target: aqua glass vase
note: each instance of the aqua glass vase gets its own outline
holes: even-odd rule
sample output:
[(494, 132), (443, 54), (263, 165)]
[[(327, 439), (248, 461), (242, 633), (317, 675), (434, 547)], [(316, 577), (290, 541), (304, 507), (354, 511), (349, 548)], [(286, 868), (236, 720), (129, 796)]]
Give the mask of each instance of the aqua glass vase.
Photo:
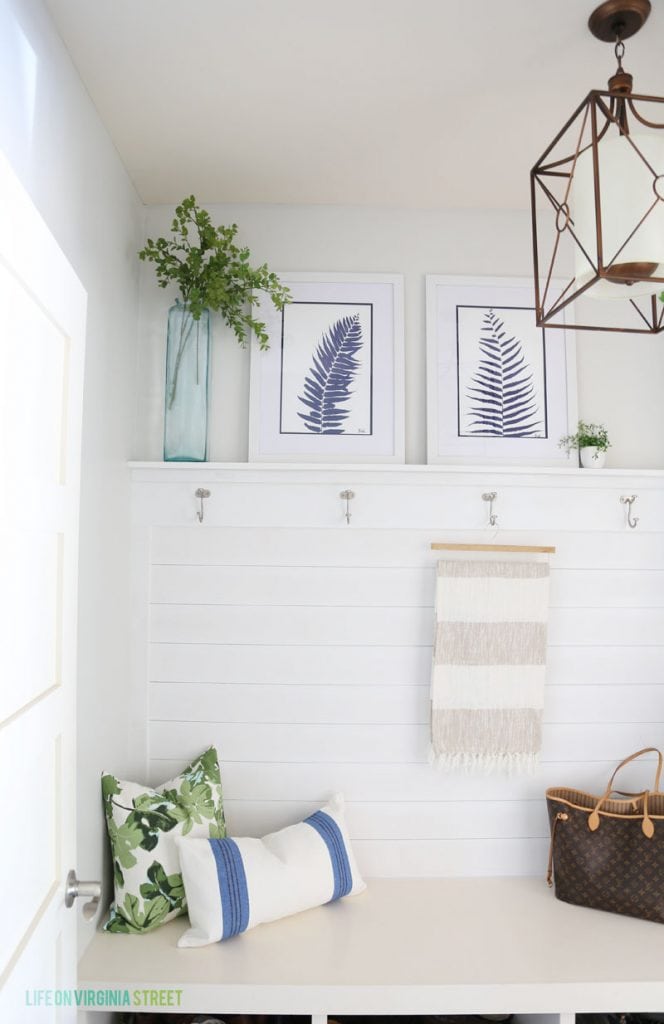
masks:
[(204, 462), (207, 457), (208, 392), (208, 375), (210, 340), (209, 310), (204, 309), (199, 319), (195, 320), (186, 304), (177, 301), (168, 312), (164, 431), (164, 461)]

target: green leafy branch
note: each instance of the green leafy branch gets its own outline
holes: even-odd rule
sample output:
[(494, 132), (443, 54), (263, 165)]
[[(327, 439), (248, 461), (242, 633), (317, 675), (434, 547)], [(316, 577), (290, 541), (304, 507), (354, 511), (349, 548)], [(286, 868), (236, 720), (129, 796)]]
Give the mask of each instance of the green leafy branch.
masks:
[(173, 238), (149, 239), (138, 253), (140, 260), (153, 262), (159, 286), (165, 288), (173, 283), (178, 285), (181, 298), (194, 320), (199, 320), (205, 307), (218, 312), (235, 334), (239, 345), (246, 346), (248, 333), (254, 333), (262, 350), (269, 348), (269, 337), (264, 323), (252, 316), (252, 308), (260, 305), (259, 291), (266, 293), (277, 310), (282, 310), (290, 298), (289, 290), (265, 264), (255, 267), (250, 266), (250, 249), (235, 244), (234, 240), (238, 230), (237, 225), (213, 227), (208, 212), (200, 208), (192, 194), (177, 206), (171, 228)]

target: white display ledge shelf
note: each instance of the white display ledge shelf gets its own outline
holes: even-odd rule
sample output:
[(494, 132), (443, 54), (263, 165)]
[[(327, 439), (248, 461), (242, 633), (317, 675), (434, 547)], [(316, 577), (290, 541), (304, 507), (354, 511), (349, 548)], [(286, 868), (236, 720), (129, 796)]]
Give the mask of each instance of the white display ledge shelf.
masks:
[(664, 480), (664, 469), (613, 469), (591, 470), (569, 467), (450, 464), (441, 467), (417, 464), (366, 464), (274, 463), (168, 462), (130, 461), (128, 465), (134, 480), (167, 483), (195, 478), (270, 482), (296, 482), (357, 481), (417, 485), (448, 485), (466, 480), (499, 480), (509, 485), (511, 477), (516, 485), (528, 477), (529, 483), (538, 482), (544, 486), (552, 477), (562, 486), (598, 488), (640, 483), (645, 487), (661, 487)]
[(371, 880), (365, 893), (255, 929), (226, 942), (199, 949), (177, 949), (177, 938), (189, 925), (183, 918), (140, 937), (97, 932), (79, 964), (78, 987), (100, 990), (181, 989), (181, 1011), (196, 1013), (274, 1013), (311, 1015), (316, 1024), (328, 1014), (392, 1014), (499, 1013), (536, 1014), (568, 1024), (575, 1012), (660, 1011), (664, 1008), (664, 926), (562, 904), (539, 878), (465, 878), (461, 879)]

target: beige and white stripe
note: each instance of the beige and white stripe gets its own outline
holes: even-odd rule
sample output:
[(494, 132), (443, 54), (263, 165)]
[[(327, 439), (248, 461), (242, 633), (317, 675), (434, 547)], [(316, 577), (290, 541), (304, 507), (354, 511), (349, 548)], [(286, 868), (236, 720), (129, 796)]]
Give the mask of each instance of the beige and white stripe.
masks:
[(436, 627), (432, 676), (431, 761), (441, 768), (463, 767), (487, 772), (498, 770), (520, 771), (534, 769), (541, 747), (541, 724), (544, 693), (549, 576), (549, 564), (541, 562), (445, 560), (438, 563), (436, 599)]

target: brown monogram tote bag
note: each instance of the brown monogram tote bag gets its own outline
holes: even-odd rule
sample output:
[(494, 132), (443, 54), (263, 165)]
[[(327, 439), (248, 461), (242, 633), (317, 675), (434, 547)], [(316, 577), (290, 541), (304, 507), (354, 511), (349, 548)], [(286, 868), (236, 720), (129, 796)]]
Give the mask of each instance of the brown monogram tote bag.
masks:
[[(615, 770), (604, 792), (600, 797), (569, 788), (549, 788), (546, 793), (551, 835), (551, 841), (547, 881), (550, 886), (555, 877), (555, 897), (566, 902), (664, 923), (664, 793), (659, 792), (663, 761), (662, 753), (655, 748), (644, 748), (621, 762)], [(614, 780), (623, 766), (648, 752), (656, 752), (658, 759), (653, 790), (635, 794), (614, 790)], [(611, 799), (616, 793), (623, 799)]]

